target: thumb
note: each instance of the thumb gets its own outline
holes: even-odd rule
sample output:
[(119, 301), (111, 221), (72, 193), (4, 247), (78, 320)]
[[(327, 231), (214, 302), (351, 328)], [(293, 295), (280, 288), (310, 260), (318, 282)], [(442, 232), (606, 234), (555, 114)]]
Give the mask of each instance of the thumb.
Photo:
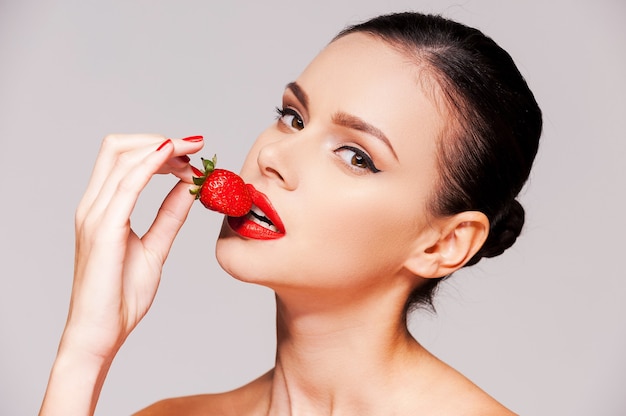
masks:
[(165, 262), (175, 238), (187, 217), (195, 198), (189, 191), (189, 184), (182, 181), (179, 181), (170, 192), (164, 200), (152, 225), (142, 238), (145, 248), (153, 253), (160, 259), (161, 263)]

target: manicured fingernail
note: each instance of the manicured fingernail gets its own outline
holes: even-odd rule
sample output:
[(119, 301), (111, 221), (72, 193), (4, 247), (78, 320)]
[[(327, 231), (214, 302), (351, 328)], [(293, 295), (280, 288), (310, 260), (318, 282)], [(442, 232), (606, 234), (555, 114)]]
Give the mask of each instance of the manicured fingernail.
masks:
[(199, 142), (203, 140), (203, 136), (192, 136), (181, 139), (184, 141), (193, 142)]
[(171, 139), (168, 139), (162, 143), (157, 149), (157, 151), (161, 150), (163, 148), (167, 145), (172, 143)]
[(181, 155), (183, 156), (179, 156), (178, 159), (184, 163), (188, 163), (190, 160), (190, 158), (186, 155)]
[(196, 175), (198, 177), (203, 177), (204, 175), (204, 173), (198, 169), (193, 166), (191, 166), (191, 168), (195, 176)]

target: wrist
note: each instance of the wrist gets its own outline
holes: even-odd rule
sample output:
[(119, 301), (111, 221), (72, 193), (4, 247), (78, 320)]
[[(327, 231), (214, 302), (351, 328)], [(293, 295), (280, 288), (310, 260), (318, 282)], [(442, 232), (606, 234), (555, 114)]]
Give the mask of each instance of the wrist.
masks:
[(61, 357), (65, 359), (80, 360), (83, 364), (98, 367), (109, 365), (117, 353), (123, 342), (123, 339), (113, 331), (102, 331), (98, 329), (97, 325), (86, 323), (82, 324), (74, 322), (68, 322), (62, 334), (57, 353), (57, 358)]
[(111, 364), (113, 357), (99, 356), (67, 344), (61, 343), (51, 371), (48, 385), (39, 416), (74, 415), (93, 415), (103, 384)]

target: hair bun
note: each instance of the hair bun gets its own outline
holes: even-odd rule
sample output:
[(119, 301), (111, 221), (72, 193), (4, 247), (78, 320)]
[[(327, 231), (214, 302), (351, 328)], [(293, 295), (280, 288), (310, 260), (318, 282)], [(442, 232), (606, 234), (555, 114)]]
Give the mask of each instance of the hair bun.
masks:
[(488, 258), (497, 256), (513, 245), (520, 234), (524, 224), (525, 218), (525, 212), (523, 207), (517, 200), (513, 200), (507, 208), (498, 216), (492, 222), (489, 234), (485, 242), (482, 247), (466, 265), (468, 266), (477, 263), (481, 258), (486, 257)]

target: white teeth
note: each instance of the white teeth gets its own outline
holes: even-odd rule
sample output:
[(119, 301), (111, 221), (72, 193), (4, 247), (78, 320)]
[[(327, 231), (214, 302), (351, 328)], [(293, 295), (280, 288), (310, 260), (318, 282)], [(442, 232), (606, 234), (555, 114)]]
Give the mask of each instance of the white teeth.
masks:
[(256, 214), (261, 217), (265, 217), (265, 213), (259, 208), (255, 205), (252, 205), (251, 210), (252, 211)]
[(277, 227), (270, 221), (262, 210), (253, 204), (250, 211), (251, 212), (247, 214), (247, 218), (251, 221), (261, 226), (274, 232), (278, 232)]

